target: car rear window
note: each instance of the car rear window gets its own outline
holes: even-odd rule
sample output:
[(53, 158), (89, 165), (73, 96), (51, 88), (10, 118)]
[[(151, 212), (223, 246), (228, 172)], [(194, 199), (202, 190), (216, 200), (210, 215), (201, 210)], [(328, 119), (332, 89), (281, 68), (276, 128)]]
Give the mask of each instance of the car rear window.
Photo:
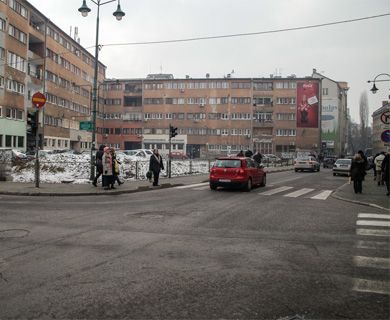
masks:
[(224, 168), (237, 168), (241, 167), (241, 160), (228, 160), (230, 159), (223, 160), (217, 159), (215, 163), (215, 167)]
[(336, 161), (336, 164), (340, 164), (347, 165), (351, 164), (351, 159), (340, 159)]

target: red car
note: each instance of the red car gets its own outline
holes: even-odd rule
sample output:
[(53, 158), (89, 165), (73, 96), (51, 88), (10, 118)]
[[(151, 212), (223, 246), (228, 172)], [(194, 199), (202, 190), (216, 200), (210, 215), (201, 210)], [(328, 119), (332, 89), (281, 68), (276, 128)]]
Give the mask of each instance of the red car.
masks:
[(210, 172), (209, 181), (210, 189), (215, 190), (219, 187), (239, 187), (243, 188), (247, 191), (251, 191), (252, 187), (257, 185), (262, 186), (266, 186), (266, 174), (263, 169), (263, 165), (258, 165), (253, 159), (245, 157), (221, 157), (217, 158)]

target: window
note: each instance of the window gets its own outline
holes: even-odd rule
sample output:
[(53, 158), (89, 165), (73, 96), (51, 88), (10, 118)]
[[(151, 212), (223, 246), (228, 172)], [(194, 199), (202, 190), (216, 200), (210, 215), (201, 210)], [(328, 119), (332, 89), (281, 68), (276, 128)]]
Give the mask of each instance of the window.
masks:
[(5, 138), (6, 138), (5, 141), (5, 147), (12, 147), (12, 136), (8, 135), (6, 135)]
[(23, 148), (24, 146), (24, 137), (22, 136), (18, 136), (18, 145), (16, 145), (20, 148)]
[(257, 82), (253, 83), (253, 89), (257, 91), (268, 91), (273, 90), (273, 83), (271, 82)]
[(296, 82), (292, 82), (285, 81), (281, 82), (276, 82), (275, 84), (275, 88), (278, 89), (296, 89)]
[(279, 136), (296, 136), (296, 130), (294, 129), (277, 129), (276, 131), (276, 135)]
[(5, 31), (6, 29), (6, 20), (5, 20), (1, 18), (0, 19), (0, 31)]
[(18, 70), (22, 72), (26, 72), (26, 60), (12, 52), (8, 51), (7, 60), (7, 62), (9, 66)]
[(254, 97), (253, 102), (256, 105), (271, 105), (273, 104), (272, 97)]
[(249, 82), (232, 82), (231, 87), (233, 89), (250, 89), (251, 87), (251, 83)]
[(123, 102), (125, 107), (131, 106), (133, 107), (142, 106), (142, 97), (140, 96), (133, 96), (135, 97), (129, 96), (124, 96), (124, 102)]
[(323, 96), (324, 95), (328, 95), (328, 88), (323, 88), (322, 91)]
[(282, 120), (295, 121), (296, 119), (296, 114), (294, 113), (277, 113), (276, 116), (277, 120)]
[(25, 18), (27, 18), (27, 9), (17, 1), (15, 0), (10, 0), (8, 1), (9, 7), (10, 7), (19, 14)]
[(3, 60), (5, 59), (5, 49), (2, 47), (0, 47), (0, 59)]
[(23, 43), (26, 44), (27, 40), (27, 36), (26, 33), (23, 32), (17, 28), (10, 24), (9, 25), (8, 32), (10, 36), (11, 36)]
[(13, 92), (21, 94), (24, 94), (25, 90), (25, 85), (14, 80), (8, 79), (7, 82), (7, 90)]
[(234, 104), (250, 104), (251, 102), (251, 98), (247, 97), (232, 97), (231, 99), (231, 103)]
[(0, 76), (0, 88), (4, 88), (4, 83), (5, 81), (3, 76)]
[(296, 98), (294, 97), (278, 97), (277, 100), (277, 104), (295, 104), (296, 102)]

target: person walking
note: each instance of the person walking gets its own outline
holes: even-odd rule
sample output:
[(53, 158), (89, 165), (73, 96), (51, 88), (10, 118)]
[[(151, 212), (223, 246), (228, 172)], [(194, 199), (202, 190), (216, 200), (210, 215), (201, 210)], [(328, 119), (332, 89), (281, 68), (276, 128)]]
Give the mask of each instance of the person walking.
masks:
[(103, 184), (104, 190), (115, 189), (113, 185), (113, 169), (111, 151), (109, 147), (105, 147), (104, 149), (104, 153), (102, 158), (103, 172)]
[(260, 152), (258, 151), (257, 150), (253, 156), (253, 160), (258, 164), (258, 167), (261, 163), (263, 157), (262, 156)]
[(102, 159), (104, 152), (105, 145), (100, 145), (99, 149), (96, 153), (95, 165), (96, 167), (96, 173), (97, 173), (92, 183), (96, 188), (97, 186), (97, 182), (99, 177), (102, 175), (103, 171)]
[(253, 153), (250, 149), (249, 149), (245, 151), (245, 157), (252, 157)]
[(236, 155), (239, 157), (244, 157), (244, 153), (243, 150), (239, 150), (241, 151)]
[(385, 152), (381, 152), (378, 156), (377, 155), (374, 161), (374, 165), (376, 170), (377, 181), (377, 185), (379, 186), (384, 184), (384, 182), (382, 179), (382, 170), (381, 166), (383, 161), (385, 157)]
[(389, 196), (390, 194), (390, 153), (388, 152), (385, 156), (383, 160), (381, 165), (381, 169), (383, 176), (384, 182), (386, 185), (387, 190), (387, 194), (385, 195)]
[(121, 182), (119, 178), (120, 170), (120, 165), (121, 163), (117, 160), (117, 156), (114, 148), (111, 148), (112, 165), (113, 166), (112, 171), (113, 169), (113, 185), (114, 185), (116, 181), (120, 187), (121, 184), (123, 184), (123, 182)]
[(366, 164), (364, 160), (361, 155), (361, 154), (357, 153), (352, 161), (352, 162), (350, 170), (350, 175), (351, 179), (353, 182), (354, 192), (357, 193), (362, 193), (362, 182), (366, 173), (365, 168), (366, 168)]
[(159, 175), (161, 170), (164, 170), (164, 167), (162, 158), (160, 154), (159, 153), (158, 149), (154, 149), (153, 151), (153, 155), (151, 155), (149, 165), (149, 171), (152, 171), (154, 180), (153, 182), (153, 186), (159, 186)]

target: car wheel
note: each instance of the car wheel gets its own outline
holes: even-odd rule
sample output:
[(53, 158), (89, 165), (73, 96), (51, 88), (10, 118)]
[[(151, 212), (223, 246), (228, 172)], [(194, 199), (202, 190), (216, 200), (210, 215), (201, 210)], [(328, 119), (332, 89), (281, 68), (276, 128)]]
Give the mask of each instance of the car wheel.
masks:
[(245, 187), (245, 191), (249, 192), (250, 190), (251, 192), (252, 186), (252, 181), (250, 177), (247, 182)]
[(217, 185), (213, 183), (210, 183), (210, 189), (212, 190), (216, 190), (217, 189)]
[(262, 187), (266, 186), (266, 175), (264, 175), (262, 181), (260, 185)]

